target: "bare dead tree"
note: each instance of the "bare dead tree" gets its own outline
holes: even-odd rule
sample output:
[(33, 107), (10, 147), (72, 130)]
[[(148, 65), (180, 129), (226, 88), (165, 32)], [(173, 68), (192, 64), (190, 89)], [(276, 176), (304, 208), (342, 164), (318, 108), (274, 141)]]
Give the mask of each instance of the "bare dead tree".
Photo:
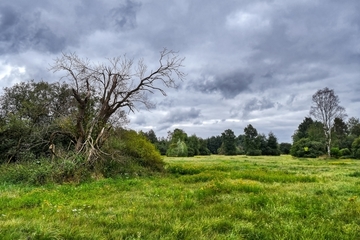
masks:
[(342, 119), (347, 116), (343, 107), (339, 105), (340, 103), (339, 96), (335, 95), (334, 90), (331, 89), (325, 88), (317, 91), (312, 97), (313, 106), (311, 106), (310, 115), (314, 116), (318, 120), (323, 123), (324, 132), (326, 141), (327, 151), (328, 156), (330, 157), (331, 143), (331, 131), (333, 127), (335, 118)]
[(95, 156), (106, 139), (107, 134), (112, 125), (109, 120), (116, 115), (119, 119), (126, 120), (126, 110), (134, 112), (136, 109), (136, 104), (143, 104), (146, 108), (150, 108), (154, 105), (147, 97), (148, 93), (160, 92), (166, 97), (166, 93), (163, 89), (164, 87), (171, 88), (177, 88), (176, 79), (184, 80), (185, 75), (181, 70), (184, 58), (180, 58), (177, 53), (167, 49), (163, 49), (160, 53), (160, 57), (158, 63), (158, 67), (154, 70), (148, 72), (147, 67), (142, 59), (135, 65), (133, 61), (125, 56), (108, 59), (108, 64), (94, 64), (86, 59), (81, 59), (74, 53), (63, 53), (61, 57), (55, 59), (55, 63), (50, 68), (53, 72), (64, 71), (67, 73), (62, 77), (70, 81), (69, 85), (72, 87), (72, 93), (77, 103), (77, 109), (75, 125), (76, 132), (75, 135), (76, 143), (75, 150), (78, 152), (86, 152), (89, 161)]

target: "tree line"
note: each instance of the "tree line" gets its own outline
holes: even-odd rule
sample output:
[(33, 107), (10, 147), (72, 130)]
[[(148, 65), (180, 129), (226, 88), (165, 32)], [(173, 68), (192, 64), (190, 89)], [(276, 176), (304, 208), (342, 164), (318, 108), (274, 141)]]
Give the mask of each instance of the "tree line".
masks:
[(225, 130), (221, 135), (212, 136), (205, 139), (198, 137), (194, 134), (190, 136), (183, 130), (177, 128), (172, 131), (169, 131), (167, 137), (157, 138), (154, 130), (150, 130), (147, 132), (139, 132), (143, 135), (152, 143), (157, 147), (161, 154), (173, 157), (191, 157), (197, 155), (208, 155), (212, 154), (233, 155), (242, 155), (244, 154), (252, 156), (263, 155), (272, 155), (277, 156), (281, 154), (289, 154), (291, 144), (283, 143), (279, 144), (276, 136), (271, 132), (267, 135), (258, 133), (258, 131), (250, 124), (244, 128), (244, 134), (236, 136), (233, 130), (229, 129)]

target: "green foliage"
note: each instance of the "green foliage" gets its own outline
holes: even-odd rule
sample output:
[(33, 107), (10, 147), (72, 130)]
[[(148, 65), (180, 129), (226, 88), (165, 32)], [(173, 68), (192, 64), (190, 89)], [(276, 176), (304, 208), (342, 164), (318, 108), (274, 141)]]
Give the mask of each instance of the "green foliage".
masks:
[(292, 144), (290, 143), (280, 143), (279, 148), (279, 149), (282, 155), (283, 154), (290, 154), (290, 150), (292, 146)]
[(333, 147), (333, 149), (332, 147), (330, 151), (331, 157), (338, 158), (342, 156), (341, 152), (340, 152), (339, 148), (335, 147)]
[(177, 143), (171, 143), (167, 151), (166, 155), (170, 157), (187, 157), (188, 155), (188, 149), (185, 143), (179, 139)]
[(73, 108), (73, 103), (70, 97), (71, 93), (68, 85), (56, 83), (52, 84), (42, 81), (38, 82), (30, 81), (16, 84), (9, 88), (5, 88), (2, 96), (0, 96), (1, 107), (0, 126), (0, 162), (19, 162), (32, 160), (26, 157), (30, 155), (38, 157), (48, 155), (49, 142), (59, 144), (69, 145), (71, 139), (67, 138), (65, 142), (63, 135), (59, 139), (57, 133), (61, 127), (57, 125), (56, 121), (60, 116), (70, 114)]
[(222, 153), (225, 155), (236, 155), (236, 137), (234, 133), (231, 129), (226, 129), (222, 134)]
[(188, 151), (188, 156), (191, 157), (196, 156), (194, 155), (199, 155), (199, 151), (200, 143), (199, 139), (195, 134), (187, 138), (186, 147), (187, 145)]
[(308, 138), (308, 130), (309, 128), (313, 123), (314, 122), (311, 117), (305, 117), (305, 118), (301, 124), (299, 124), (298, 129), (297, 129), (292, 137), (293, 138), (293, 142), (296, 142), (303, 138)]
[(252, 150), (248, 150), (248, 153), (247, 151), (246, 155), (251, 156), (258, 156), (262, 155), (262, 151), (259, 149), (250, 149)]
[(112, 169), (113, 173), (117, 171), (120, 173), (124, 171), (124, 168), (128, 167), (132, 164), (136, 164), (155, 171), (162, 171), (164, 166), (163, 160), (159, 152), (152, 143), (148, 141), (146, 137), (132, 130), (126, 130), (121, 128), (117, 128), (112, 134), (105, 144), (102, 149), (105, 154), (103, 164), (105, 168), (107, 164), (117, 165), (116, 162), (118, 162), (120, 167), (123, 163), (123, 167), (119, 169)]
[(340, 155), (344, 157), (348, 157), (349, 158), (351, 154), (351, 151), (347, 148), (342, 149), (340, 151)]
[(320, 142), (312, 141), (307, 138), (303, 138), (296, 142), (295, 142), (291, 148), (290, 153), (293, 156), (298, 157), (302, 157), (315, 158), (320, 156), (324, 154), (325, 152), (325, 146), (324, 144)]
[(352, 151), (354, 155), (354, 156), (356, 159), (360, 159), (360, 137), (359, 137), (355, 139), (352, 144)]
[(222, 140), (221, 136), (213, 136), (207, 139), (207, 148), (210, 150), (211, 154), (219, 154), (217, 153), (221, 154), (218, 151), (218, 150), (221, 146), (222, 144)]
[(244, 143), (245, 151), (247, 155), (250, 153), (254, 153), (255, 151), (260, 149), (260, 138), (258, 138), (258, 133), (256, 129), (250, 124), (248, 126), (244, 128), (244, 135), (245, 133), (244, 139)]

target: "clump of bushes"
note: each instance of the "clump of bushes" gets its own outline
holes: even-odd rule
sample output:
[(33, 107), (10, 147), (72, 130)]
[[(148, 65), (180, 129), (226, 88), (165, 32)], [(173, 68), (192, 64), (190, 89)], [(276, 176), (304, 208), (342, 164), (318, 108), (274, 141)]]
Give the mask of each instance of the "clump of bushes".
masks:
[(300, 157), (315, 158), (325, 154), (325, 144), (315, 141), (311, 141), (311, 140), (307, 138), (303, 138), (293, 144), (290, 150), (290, 154), (295, 157)]
[(95, 177), (112, 177), (136, 175), (145, 175), (164, 170), (164, 162), (158, 150), (142, 135), (132, 130), (116, 129), (112, 133), (101, 149), (101, 153), (95, 162), (89, 163), (81, 153), (65, 152), (53, 159), (46, 157), (36, 158), (32, 153), (21, 157), (22, 161), (0, 164), (0, 182), (15, 183), (21, 183), (35, 185), (41, 185), (51, 183), (62, 183), (67, 182), (78, 183), (91, 180)]

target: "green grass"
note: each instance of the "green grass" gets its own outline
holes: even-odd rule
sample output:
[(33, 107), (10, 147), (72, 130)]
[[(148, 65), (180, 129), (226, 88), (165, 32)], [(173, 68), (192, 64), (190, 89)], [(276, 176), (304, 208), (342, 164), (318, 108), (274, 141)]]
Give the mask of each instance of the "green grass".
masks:
[(0, 239), (337, 239), (360, 239), (360, 161), (346, 160), (294, 159), (288, 156), (274, 157), (213, 156), (209, 157), (179, 158), (166, 158), (168, 174), (143, 177), (124, 177), (117, 179), (104, 179), (88, 183), (36, 186), (9, 184), (0, 184)]

